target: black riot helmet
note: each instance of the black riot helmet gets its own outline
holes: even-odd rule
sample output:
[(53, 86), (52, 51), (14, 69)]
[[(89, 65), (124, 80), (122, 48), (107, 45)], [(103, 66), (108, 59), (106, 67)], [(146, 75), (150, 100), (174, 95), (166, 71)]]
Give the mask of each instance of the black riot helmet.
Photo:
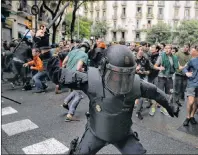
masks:
[(110, 46), (106, 51), (105, 49), (104, 57), (101, 61), (100, 69), (100, 73), (102, 77), (105, 88), (106, 88), (114, 94), (117, 95), (122, 95), (126, 94), (130, 92), (133, 86), (134, 79), (135, 75), (136, 65), (135, 58), (133, 54), (130, 50), (130, 49), (123, 45), (113, 45), (115, 46)]
[(84, 41), (86, 42), (79, 43), (81, 44), (77, 47), (80, 49), (83, 49), (85, 52), (86, 53), (90, 50), (90, 46), (88, 42)]

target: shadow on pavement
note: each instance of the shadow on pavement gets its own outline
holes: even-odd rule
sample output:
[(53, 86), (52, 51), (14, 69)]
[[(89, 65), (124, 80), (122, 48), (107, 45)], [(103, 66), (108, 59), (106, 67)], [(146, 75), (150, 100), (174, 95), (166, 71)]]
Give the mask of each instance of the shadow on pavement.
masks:
[[(183, 132), (184, 132), (191, 135), (198, 137), (198, 123), (197, 125), (193, 125), (189, 123), (189, 126), (184, 127), (183, 125), (176, 130)], [(198, 122), (198, 114), (197, 115), (196, 113), (195, 118)]]

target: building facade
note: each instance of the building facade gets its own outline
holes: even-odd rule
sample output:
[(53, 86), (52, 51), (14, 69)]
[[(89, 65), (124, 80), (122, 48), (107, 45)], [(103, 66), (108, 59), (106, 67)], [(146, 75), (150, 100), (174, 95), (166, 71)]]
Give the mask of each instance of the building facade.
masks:
[(99, 21), (105, 21), (109, 26), (108, 32), (104, 39), (107, 41), (122, 41), (120, 40), (129, 41), (133, 41), (138, 42), (146, 40), (146, 35), (145, 31), (141, 31), (151, 28), (153, 24), (154, 25), (158, 23), (159, 21), (163, 21), (168, 24), (172, 26), (176, 26), (183, 20), (198, 19), (198, 2), (194, 1), (97, 1), (93, 2), (88, 2), (88, 4), (81, 8), (81, 13), (85, 16), (90, 19), (95, 23)]
[[(2, 0), (1, 10), (2, 8), (3, 10), (1, 15), (6, 16), (6, 20), (2, 24), (2, 36), (1, 36), (3, 40), (11, 41), (12, 38), (16, 39), (17, 38), (21, 37), (21, 35), (24, 35), (27, 26), (32, 30), (36, 29), (35, 28), (35, 16), (31, 14), (31, 7), (35, 4), (35, 0)], [(37, 1), (37, 5), (39, 6), (40, 10), (39, 16), (38, 14), (37, 17), (37, 27), (41, 24), (46, 24), (46, 25), (52, 21), (52, 18), (50, 12), (45, 10), (43, 6), (41, 9), (42, 1)], [(57, 29), (56, 36), (57, 36), (56, 41), (57, 43), (60, 39), (61, 41), (62, 33), (62, 29), (61, 31), (62, 24), (60, 24)], [(51, 9), (56, 8), (58, 1), (48, 1), (47, 4)], [(62, 21), (64, 21), (65, 17), (66, 14), (63, 14)], [(60, 8), (63, 7), (61, 3)], [(52, 30), (50, 30), (51, 35), (52, 34)], [(49, 36), (52, 37), (52, 35)], [(67, 11), (66, 9), (65, 12)], [(58, 22), (59, 18), (57, 21)], [(51, 42), (51, 37), (50, 40)]]

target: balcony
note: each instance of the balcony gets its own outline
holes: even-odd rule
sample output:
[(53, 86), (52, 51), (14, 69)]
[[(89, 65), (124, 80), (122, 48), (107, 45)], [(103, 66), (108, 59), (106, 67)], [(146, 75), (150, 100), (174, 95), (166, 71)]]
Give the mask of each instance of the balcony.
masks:
[(153, 19), (154, 17), (153, 13), (147, 13), (147, 19)]
[(139, 19), (143, 18), (142, 17), (142, 13), (141, 12), (137, 12), (136, 14), (136, 18)]
[(153, 26), (151, 24), (147, 24), (147, 29), (151, 28)]
[(140, 42), (142, 40), (139, 38), (135, 38), (135, 42)]
[(147, 1), (147, 6), (154, 6), (154, 1)]
[(114, 14), (112, 17), (113, 20), (117, 20), (117, 15)]
[(184, 16), (184, 20), (190, 20), (190, 16)]
[(114, 42), (118, 40), (116, 38), (112, 38), (113, 43)]
[(174, 3), (174, 7), (179, 8), (180, 6), (180, 5), (179, 1), (178, 1)]
[(95, 19), (96, 22), (99, 22), (100, 20), (99, 16), (98, 18), (97, 16)]
[(20, 5), (18, 9), (17, 8), (17, 13), (18, 15), (24, 17), (33, 15), (31, 13), (31, 6), (29, 5), (22, 6), (24, 5), (20, 3)]
[(2, 0), (1, 5), (1, 7), (7, 9), (7, 10), (11, 10), (12, 8), (12, 1), (10, 0)]
[(158, 1), (158, 7), (164, 7), (165, 5), (165, 1)]
[(101, 8), (97, 5), (95, 8), (96, 11), (99, 11), (100, 9)]
[(180, 20), (179, 16), (176, 16), (176, 14), (173, 18), (173, 20)]
[(122, 1), (121, 4), (122, 6), (126, 6), (127, 5), (127, 1)]
[(121, 14), (121, 19), (126, 19), (126, 14)]
[(102, 19), (102, 21), (106, 21), (106, 16), (103, 16)]
[(143, 5), (142, 1), (136, 1), (136, 5), (138, 6), (142, 6)]
[(163, 20), (164, 16), (163, 14), (158, 14), (158, 20)]
[(190, 1), (188, 1), (186, 2), (184, 7), (186, 8), (190, 8), (191, 6), (191, 5)]
[(117, 2), (115, 1), (113, 4), (113, 8), (117, 8), (118, 6)]

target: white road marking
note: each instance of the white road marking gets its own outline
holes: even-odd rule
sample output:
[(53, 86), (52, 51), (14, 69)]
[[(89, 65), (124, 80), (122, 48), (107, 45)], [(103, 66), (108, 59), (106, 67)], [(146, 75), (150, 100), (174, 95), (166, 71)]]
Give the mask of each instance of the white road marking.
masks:
[(23, 150), (25, 154), (62, 154), (68, 152), (69, 148), (68, 148), (60, 142), (57, 140), (53, 138), (49, 138), (51, 139), (48, 139), (44, 141), (28, 146), (22, 149)]
[(26, 120), (17, 121), (2, 125), (2, 129), (5, 131), (8, 136), (12, 136), (16, 134), (17, 134), (31, 130), (38, 128), (39, 127), (28, 119), (24, 119)]
[(1, 115), (3, 116), (11, 114), (17, 113), (17, 111), (11, 107), (4, 107), (6, 108), (2, 108), (2, 114)]

